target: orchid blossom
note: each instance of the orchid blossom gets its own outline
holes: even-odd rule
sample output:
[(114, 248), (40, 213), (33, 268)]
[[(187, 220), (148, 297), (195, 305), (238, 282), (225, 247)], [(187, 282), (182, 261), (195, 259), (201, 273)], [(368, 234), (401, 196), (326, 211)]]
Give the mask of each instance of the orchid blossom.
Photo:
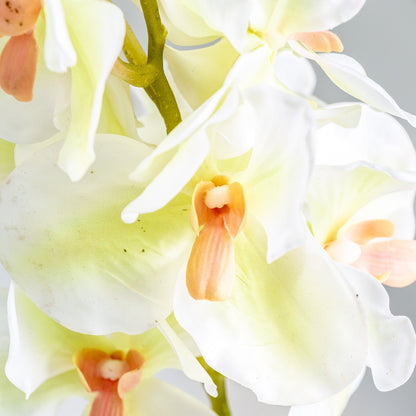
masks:
[[(0, 91), (0, 110), (8, 116), (1, 121), (0, 137), (15, 143), (34, 143), (48, 139), (58, 131), (65, 131), (66, 140), (59, 155), (59, 164), (72, 180), (79, 180), (94, 160), (93, 140), (100, 122), (101, 108), (106, 114), (106, 120), (112, 109), (109, 99), (123, 105), (124, 111), (132, 113), (129, 97), (122, 98), (124, 87), (119, 80), (117, 88), (106, 83), (114, 63), (121, 50), (125, 29), (123, 14), (115, 5), (103, 0), (57, 0), (34, 1), (13, 0), (2, 3), (0, 13), (2, 24), (0, 31), (2, 56), (0, 60), (0, 84), (5, 92)], [(111, 116), (125, 128), (115, 132), (114, 125), (109, 127), (107, 122), (107, 133), (129, 134), (136, 137), (135, 126), (117, 111)]]
[[(157, 379), (154, 374), (164, 368), (182, 368), (192, 378), (205, 382), (208, 390), (215, 395), (215, 387), (209, 377), (190, 354), (177, 335), (168, 342), (157, 328), (136, 336), (130, 336), (120, 333), (113, 334), (109, 336), (94, 336), (75, 333), (61, 326), (41, 312), (23, 293), (20, 289), (12, 284), (8, 301), (8, 318), (10, 334), (10, 346), (6, 369), (7, 376), (14, 386), (3, 375), (1, 379), (2, 395), (0, 402), (0, 410), (10, 415), (35, 415), (39, 414), (52, 415), (63, 401), (72, 396), (81, 396), (90, 402), (85, 414), (92, 416), (117, 416), (154, 415), (156, 410), (161, 414), (190, 414), (213, 415), (215, 414), (199, 402), (177, 389)], [(2, 333), (3, 341), (7, 339), (6, 317), (2, 315)], [(1, 358), (3, 364), (6, 353), (2, 350)], [(7, 343), (3, 342), (2, 348), (7, 348)], [(177, 354), (169, 343), (173, 344)]]

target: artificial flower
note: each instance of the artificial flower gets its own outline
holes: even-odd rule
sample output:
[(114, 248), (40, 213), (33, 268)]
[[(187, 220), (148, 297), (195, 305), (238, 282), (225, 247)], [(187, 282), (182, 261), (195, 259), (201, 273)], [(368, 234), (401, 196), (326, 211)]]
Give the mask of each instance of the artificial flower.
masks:
[[(20, 289), (12, 284), (10, 289), (8, 303), (8, 317), (10, 333), (10, 346), (6, 369), (8, 380), (2, 375), (1, 382), (3, 395), (0, 401), (0, 409), (10, 415), (53, 415), (65, 399), (74, 396), (80, 396), (90, 402), (84, 414), (100, 416), (120, 415), (189, 414), (215, 415), (212, 411), (190, 396), (156, 378), (154, 374), (164, 368), (181, 368), (192, 377), (205, 382), (208, 390), (215, 395), (215, 388), (208, 376), (193, 357), (186, 356), (188, 362), (183, 362), (183, 352), (177, 356), (172, 347), (157, 328), (137, 336), (130, 336), (120, 333), (113, 334), (109, 336), (94, 336), (75, 333), (61, 326), (45, 315), (26, 297)], [(2, 350), (1, 359), (4, 364), (7, 345), (6, 318), (2, 315)], [(185, 348), (177, 336), (172, 342), (178, 351)]]

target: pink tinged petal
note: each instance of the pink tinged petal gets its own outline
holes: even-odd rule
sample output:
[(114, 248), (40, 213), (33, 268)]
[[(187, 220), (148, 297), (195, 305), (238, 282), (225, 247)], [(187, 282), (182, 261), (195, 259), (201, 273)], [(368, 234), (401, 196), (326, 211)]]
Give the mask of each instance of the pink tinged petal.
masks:
[(363, 221), (356, 223), (348, 227), (343, 231), (339, 232), (339, 237), (347, 239), (352, 241), (358, 244), (366, 244), (371, 240), (375, 238), (379, 238), (383, 237), (387, 238), (393, 236), (395, 229), (395, 225), (391, 221), (383, 219), (377, 219), (371, 220)]
[(0, 36), (15, 36), (23, 34), (34, 27), (36, 23), (42, 7), (42, 0), (9, 0), (0, 2)]
[(229, 299), (232, 293), (235, 276), (234, 246), (232, 235), (226, 227), (222, 216), (219, 216), (205, 224), (194, 243), (187, 267), (186, 275), (188, 291), (193, 298), (198, 300), (203, 299), (214, 301), (221, 301)]
[(141, 378), (142, 372), (142, 368), (144, 360), (140, 353), (134, 350), (129, 350), (126, 356), (125, 361), (129, 367), (129, 371), (122, 375), (119, 380), (118, 385), (118, 395), (122, 398), (128, 392), (138, 385)]
[(7, 43), (2, 52), (0, 59), (0, 86), (6, 93), (15, 97), (18, 101), (27, 102), (31, 101), (33, 97), (33, 90), (36, 72), (38, 49), (34, 35), (32, 30), (30, 33), (12, 37)]
[(381, 279), (386, 285), (394, 287), (402, 287), (412, 284), (416, 279), (416, 241), (412, 240), (389, 240), (366, 244), (361, 246), (362, 252), (361, 257), (352, 265), (367, 272), (376, 277), (381, 277)]
[(296, 40), (301, 42), (305, 45), (310, 49), (316, 52), (342, 52), (344, 48), (342, 43), (339, 37), (334, 33), (330, 31), (319, 31), (315, 32), (301, 32), (295, 33), (290, 36), (290, 39)]

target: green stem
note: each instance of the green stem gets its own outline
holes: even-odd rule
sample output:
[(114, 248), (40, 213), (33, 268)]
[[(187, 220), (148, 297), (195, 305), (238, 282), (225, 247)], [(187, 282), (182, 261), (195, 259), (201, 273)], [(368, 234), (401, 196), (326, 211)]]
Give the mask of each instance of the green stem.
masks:
[(232, 416), (228, 405), (226, 388), (225, 383), (225, 377), (220, 373), (211, 368), (205, 361), (202, 357), (198, 357), (198, 360), (210, 376), (215, 384), (217, 385), (218, 393), (217, 397), (208, 396), (211, 402), (211, 406), (214, 411), (220, 416)]
[(147, 27), (148, 37), (148, 56), (147, 63), (154, 66), (158, 71), (155, 81), (149, 87), (145, 88), (149, 96), (154, 102), (158, 108), (164, 120), (166, 127), (168, 133), (181, 122), (181, 115), (176, 100), (164, 73), (163, 66), (163, 54), (167, 32), (161, 22), (158, 6), (156, 0), (140, 0)]

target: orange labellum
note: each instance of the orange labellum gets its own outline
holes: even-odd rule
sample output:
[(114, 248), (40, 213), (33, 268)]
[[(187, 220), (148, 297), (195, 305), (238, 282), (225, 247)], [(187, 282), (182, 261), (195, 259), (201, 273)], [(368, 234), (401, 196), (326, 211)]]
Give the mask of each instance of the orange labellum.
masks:
[(319, 31), (315, 32), (300, 32), (292, 34), (290, 38), (301, 42), (305, 45), (310, 49), (316, 52), (342, 52), (344, 48), (342, 43), (339, 37), (334, 33), (330, 31)]
[(18, 100), (24, 102), (32, 101), (33, 95), (33, 88), (35, 80), (38, 52), (38, 48), (32, 31), (19, 36), (15, 36), (9, 39), (1, 54), (0, 61), (0, 86), (6, 93), (12, 95)]
[(5, 36), (15, 36), (20, 35), (34, 28), (40, 12), (42, 8), (42, 0), (0, 0), (0, 35)]
[(348, 239), (358, 244), (365, 244), (373, 239), (382, 237), (387, 238), (393, 236), (395, 228), (394, 224), (390, 221), (385, 219), (377, 219), (371, 220), (363, 221), (356, 223), (348, 227), (340, 233), (340, 237)]

